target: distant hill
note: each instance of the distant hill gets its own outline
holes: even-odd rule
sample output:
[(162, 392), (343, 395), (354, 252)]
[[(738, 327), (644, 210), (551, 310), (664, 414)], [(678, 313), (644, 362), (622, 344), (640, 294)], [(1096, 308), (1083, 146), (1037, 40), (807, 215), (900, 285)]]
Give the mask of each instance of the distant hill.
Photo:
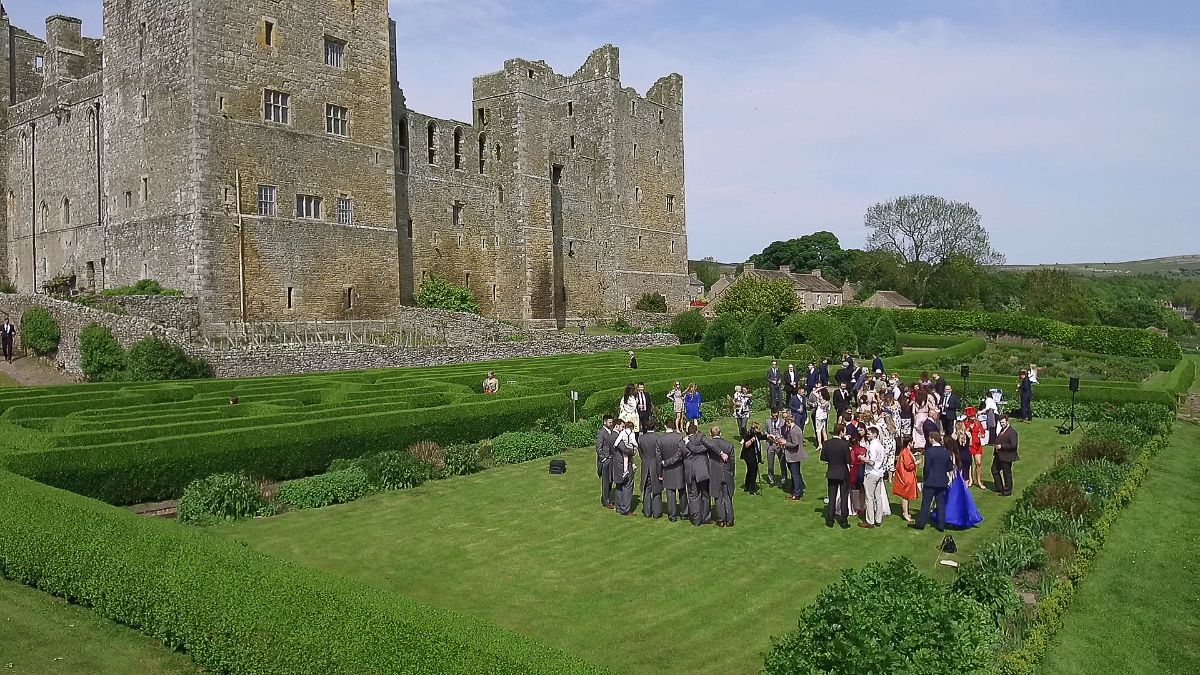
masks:
[(1011, 265), (997, 266), (999, 270), (1020, 272), (1038, 269), (1060, 269), (1079, 274), (1101, 276), (1144, 274), (1158, 274), (1174, 276), (1200, 276), (1200, 255), (1184, 255), (1124, 262), (1104, 263), (1074, 263), (1027, 265)]

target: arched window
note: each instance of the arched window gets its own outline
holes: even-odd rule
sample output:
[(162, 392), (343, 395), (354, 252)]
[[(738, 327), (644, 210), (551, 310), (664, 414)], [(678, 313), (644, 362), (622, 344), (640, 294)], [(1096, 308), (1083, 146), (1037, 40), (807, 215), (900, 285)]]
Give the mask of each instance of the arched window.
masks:
[(6, 202), (6, 209), (7, 221), (11, 226), (15, 219), (15, 214), (16, 210), (15, 205), (15, 193), (10, 190), (7, 195)]
[(68, 227), (71, 223), (71, 210), (70, 198), (64, 197), (62, 202), (61, 211), (61, 224)]
[(478, 169), (480, 174), (485, 174), (486, 154), (486, 134), (480, 134), (478, 138)]
[(42, 231), (45, 231), (47, 225), (48, 213), (48, 206), (46, 202), (42, 201), (40, 205), (39, 216), (39, 221)]
[(397, 125), (397, 142), (398, 162), (399, 170), (403, 172), (408, 172), (409, 152), (409, 134), (408, 121), (406, 117), (401, 117)]
[(94, 151), (96, 148), (96, 111), (94, 107), (89, 107), (87, 117), (88, 127), (89, 151)]
[(435, 122), (430, 121), (427, 126), (428, 163), (432, 165), (436, 164), (436, 145), (437, 127)]
[(461, 127), (455, 127), (453, 137), (454, 151), (453, 155), (454, 157), (454, 169), (462, 169), (462, 141), (463, 133)]

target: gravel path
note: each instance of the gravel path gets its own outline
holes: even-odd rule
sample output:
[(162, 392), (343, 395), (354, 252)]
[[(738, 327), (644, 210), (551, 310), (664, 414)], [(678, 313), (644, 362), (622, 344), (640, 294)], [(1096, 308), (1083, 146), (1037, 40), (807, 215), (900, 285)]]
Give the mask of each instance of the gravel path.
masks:
[(0, 377), (11, 382), (0, 380), (0, 386), (33, 386), (40, 386), (73, 383), (75, 380), (59, 371), (42, 360), (35, 357), (18, 356), (12, 363), (7, 363), (0, 359)]

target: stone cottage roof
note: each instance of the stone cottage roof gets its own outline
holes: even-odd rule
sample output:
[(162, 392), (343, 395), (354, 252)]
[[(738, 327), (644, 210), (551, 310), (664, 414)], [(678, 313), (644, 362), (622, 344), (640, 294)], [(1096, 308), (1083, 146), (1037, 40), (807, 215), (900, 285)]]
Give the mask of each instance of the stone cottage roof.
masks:
[(798, 291), (822, 293), (841, 293), (841, 289), (818, 274), (802, 274), (792, 273), (789, 268), (784, 267), (779, 270), (763, 270), (747, 266), (743, 271), (742, 276), (748, 276), (765, 280), (772, 280), (783, 279), (791, 282)]
[(912, 308), (916, 308), (916, 303), (912, 301), (898, 292), (883, 290), (875, 293), (880, 299), (889, 304), (897, 307)]

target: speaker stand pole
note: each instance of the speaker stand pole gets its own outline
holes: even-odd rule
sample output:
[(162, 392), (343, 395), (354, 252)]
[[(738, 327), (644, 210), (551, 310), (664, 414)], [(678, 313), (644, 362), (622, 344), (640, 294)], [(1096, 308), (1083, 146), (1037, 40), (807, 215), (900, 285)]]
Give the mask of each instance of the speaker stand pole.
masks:
[(1071, 434), (1078, 426), (1075, 410), (1076, 396), (1076, 392), (1071, 390), (1071, 398), (1069, 411), (1067, 416), (1060, 427), (1060, 431), (1065, 434)]

